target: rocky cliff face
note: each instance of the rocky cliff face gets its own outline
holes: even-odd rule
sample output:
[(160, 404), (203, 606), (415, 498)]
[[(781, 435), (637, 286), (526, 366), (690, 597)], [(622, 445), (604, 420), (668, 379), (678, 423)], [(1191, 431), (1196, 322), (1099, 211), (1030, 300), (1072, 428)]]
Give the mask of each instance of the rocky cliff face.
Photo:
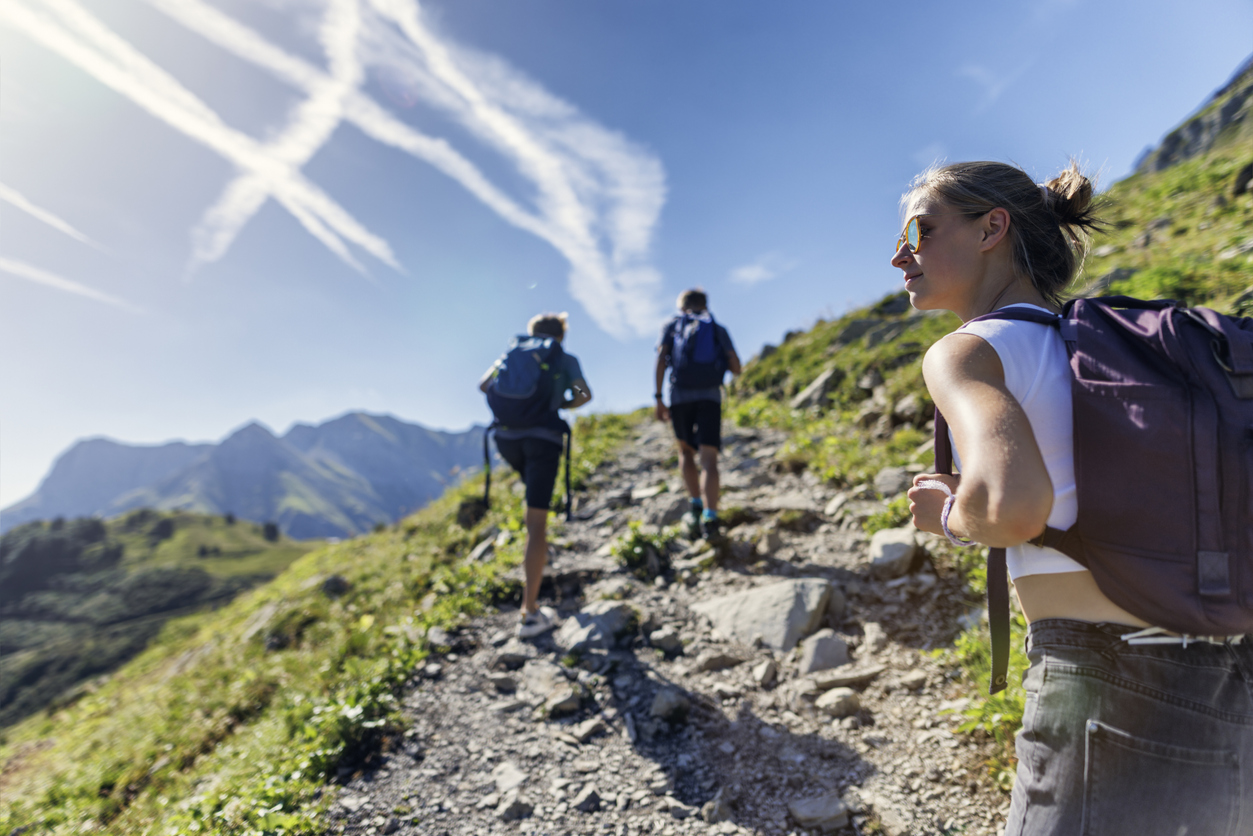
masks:
[(1160, 171), (1180, 162), (1204, 154), (1220, 143), (1241, 141), (1253, 143), (1253, 56), (1237, 72), (1231, 81), (1215, 93), (1201, 110), (1167, 135), (1159, 146), (1148, 151), (1137, 164), (1136, 173), (1146, 173)]
[(281, 439), (259, 424), (251, 423), (216, 445), (174, 443), (156, 447), (137, 447), (99, 438), (78, 443), (61, 456), (35, 494), (0, 513), (0, 531), (36, 519), (100, 515), (107, 518), (140, 507), (225, 514), (259, 522), (274, 521), (292, 538), (349, 536), (366, 531), (378, 522), (392, 522), (438, 496), (452, 479), (454, 470), (471, 467), (481, 461), (482, 429), (477, 427), (459, 434), (437, 431), (386, 416), (351, 413), (317, 426), (297, 425)]

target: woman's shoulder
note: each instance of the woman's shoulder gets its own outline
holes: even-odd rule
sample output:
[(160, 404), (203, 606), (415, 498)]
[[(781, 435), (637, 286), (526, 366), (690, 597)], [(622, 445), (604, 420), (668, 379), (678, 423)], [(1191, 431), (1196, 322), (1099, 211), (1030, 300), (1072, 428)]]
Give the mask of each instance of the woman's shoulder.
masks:
[(929, 386), (950, 379), (964, 378), (969, 379), (997, 379), (1004, 376), (998, 353), (990, 343), (977, 334), (959, 329), (945, 336), (928, 348), (923, 361), (923, 372)]

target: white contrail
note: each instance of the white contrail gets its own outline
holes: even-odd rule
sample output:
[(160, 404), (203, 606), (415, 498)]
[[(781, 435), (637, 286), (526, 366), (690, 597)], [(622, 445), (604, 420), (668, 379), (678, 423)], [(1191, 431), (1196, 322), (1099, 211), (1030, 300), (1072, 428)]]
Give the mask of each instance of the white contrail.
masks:
[[(665, 174), (659, 162), (618, 135), (603, 129), (498, 61), (478, 59), (440, 39), (421, 23), (418, 7), (410, 2), (373, 2), (383, 19), (368, 21), (374, 63), (402, 68), (422, 90), (424, 102), (448, 112), (483, 142), (508, 158), (536, 188), (535, 211), (525, 210), (445, 140), (428, 136), (405, 124), (358, 89), (346, 97), (344, 118), (378, 141), (422, 159), (456, 181), (507, 222), (550, 243), (571, 262), (571, 291), (605, 330), (620, 336), (650, 332), (657, 322), (660, 277), (648, 262), (652, 236), (665, 198)], [(210, 41), (311, 95), (327, 78), (324, 72), (265, 40), (259, 34), (200, 0), (147, 0), (151, 5)]]
[(5, 202), (78, 241), (103, 251), (100, 245), (68, 223), (47, 210), (37, 206), (16, 190), (0, 182), (0, 200)]
[[(57, 14), (55, 19), (37, 13), (18, 0), (6, 0), (0, 7), (0, 19), (128, 98), (155, 117), (220, 154), (250, 176), (291, 213), (314, 236), (349, 264), (361, 269), (348, 250), (345, 241), (358, 246), (395, 269), (400, 269), (387, 242), (370, 232), (285, 160), (272, 154), (266, 146), (223, 123), (217, 114), (174, 79), (110, 30), (72, 0), (42, 0), (43, 4)], [(253, 195), (239, 202), (239, 193), (230, 192), (231, 209), (260, 204)], [(213, 214), (227, 224), (236, 217), (226, 213), (227, 206), (220, 201)], [(208, 249), (201, 251), (201, 262), (205, 252), (212, 254), (212, 238)]]
[(79, 295), (112, 305), (134, 313), (144, 313), (141, 309), (124, 300), (102, 292), (77, 282), (59, 276), (37, 267), (4, 257), (0, 257), (0, 271), (55, 289)]

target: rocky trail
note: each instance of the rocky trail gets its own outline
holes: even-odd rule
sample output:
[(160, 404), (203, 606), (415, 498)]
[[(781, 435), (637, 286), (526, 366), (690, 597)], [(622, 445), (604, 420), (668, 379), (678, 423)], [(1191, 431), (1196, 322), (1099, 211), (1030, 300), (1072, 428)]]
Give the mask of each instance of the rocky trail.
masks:
[[(785, 436), (771, 431), (728, 431), (722, 463), (724, 513), (731, 525), (720, 550), (678, 539), (667, 556), (651, 555), (658, 577), (636, 577), (621, 568), (609, 550), (639, 520), (647, 533), (677, 522), (685, 507), (667, 426), (649, 424), (595, 475), (573, 521), (558, 527), (541, 602), (557, 608), (564, 622), (550, 634), (525, 642), (514, 638), (517, 610), (506, 610), (427, 637), (437, 647), (403, 701), (412, 725), (403, 744), (341, 787), (331, 809), (333, 829), (346, 834), (801, 834), (999, 834), (1009, 800), (986, 776), (987, 744), (953, 732), (965, 702), (953, 675), (925, 651), (951, 642), (971, 605), (958, 577), (931, 564), (926, 539), (901, 530), (866, 539), (861, 522), (884, 505), (870, 490), (838, 495), (811, 475), (782, 472), (771, 463)], [(875, 485), (884, 496), (904, 490), (910, 474), (899, 470), (881, 473)], [(499, 541), (487, 539), (471, 555), (483, 560)]]

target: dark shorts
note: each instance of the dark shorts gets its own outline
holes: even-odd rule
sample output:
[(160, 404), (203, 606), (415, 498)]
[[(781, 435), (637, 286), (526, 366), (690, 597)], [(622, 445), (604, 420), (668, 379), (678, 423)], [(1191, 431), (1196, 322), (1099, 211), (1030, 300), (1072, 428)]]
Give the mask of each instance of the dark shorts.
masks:
[(709, 400), (701, 400), (671, 405), (670, 409), (671, 421), (677, 439), (696, 449), (702, 446), (710, 446), (721, 450), (721, 402)]
[(495, 443), (502, 458), (522, 476), (526, 487), (526, 503), (529, 508), (549, 510), (561, 459), (562, 445), (547, 440), (532, 438), (508, 439), (496, 438)]
[(1144, 836), (1167, 835), (1247, 836), (1253, 828), (1253, 700), (1253, 636), (1237, 644), (1129, 645), (1118, 637), (1137, 628), (1060, 619), (1041, 619), (1029, 627), (1028, 653), (1031, 664), (1024, 678), (1026, 697), (1022, 728), (1016, 739), (1017, 773), (1005, 834), (1009, 836)]

